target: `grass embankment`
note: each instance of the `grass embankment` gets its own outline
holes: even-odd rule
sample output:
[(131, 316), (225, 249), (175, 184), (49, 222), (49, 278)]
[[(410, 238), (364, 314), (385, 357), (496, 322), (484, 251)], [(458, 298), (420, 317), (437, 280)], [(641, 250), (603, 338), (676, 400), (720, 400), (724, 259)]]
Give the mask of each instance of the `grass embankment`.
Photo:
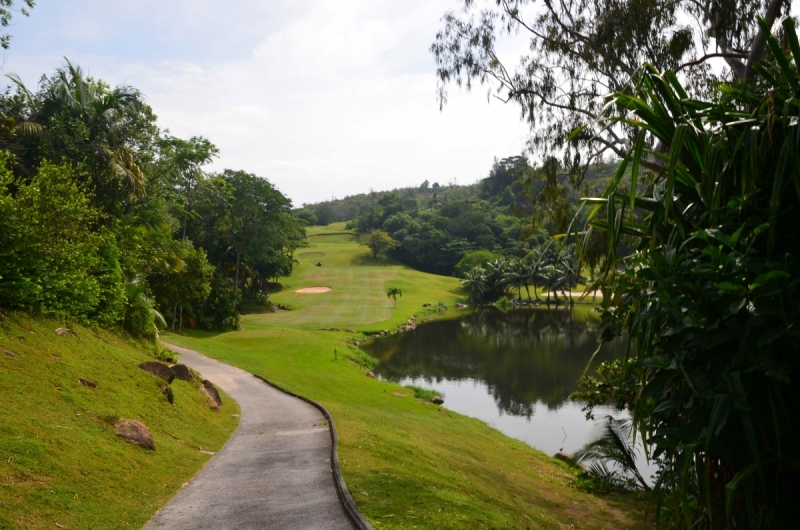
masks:
[[(475, 420), (415, 399), (405, 387), (365, 377), (365, 354), (351, 344), (356, 334), (322, 330), (331, 327), (369, 331), (394, 328), (415, 313), (422, 319), (422, 303), (452, 303), (461, 296), (457, 279), (424, 274), (388, 260), (375, 262), (340, 225), (310, 232), (311, 247), (297, 252), (301, 262), (284, 291), (273, 296), (273, 301), (297, 307), (294, 311), (244, 316), (245, 331), (222, 334), (192, 333), (188, 336), (169, 335), (168, 340), (197, 350), (261, 376), (323, 404), (335, 418), (340, 438), (339, 452), (347, 485), (363, 513), (378, 528), (648, 528), (643, 505), (628, 497), (597, 497), (569, 487), (573, 474), (565, 465)], [(303, 295), (295, 293), (295, 289), (320, 285), (334, 288), (330, 293)], [(403, 292), (394, 311), (385, 293), (388, 286), (399, 286)], [(334, 360), (334, 348), (339, 351), (339, 361)]]
[[(58, 321), (5, 312), (6, 320), (0, 323), (0, 393), (4, 402), (0, 410), (0, 528), (139, 528), (211, 458), (199, 450), (219, 451), (238, 425), (239, 406), (220, 390), (224, 404), (219, 414), (213, 411), (195, 383), (173, 380), (174, 405), (170, 405), (159, 389), (165, 382), (136, 367), (141, 362), (153, 360), (146, 345), (130, 342), (111, 333), (73, 326), (76, 336), (58, 336), (54, 330), (64, 325)], [(137, 420), (148, 426), (157, 448), (154, 452), (131, 444), (116, 436), (113, 424), (119, 418)], [(98, 383), (95, 389), (79, 383), (79, 377)]]

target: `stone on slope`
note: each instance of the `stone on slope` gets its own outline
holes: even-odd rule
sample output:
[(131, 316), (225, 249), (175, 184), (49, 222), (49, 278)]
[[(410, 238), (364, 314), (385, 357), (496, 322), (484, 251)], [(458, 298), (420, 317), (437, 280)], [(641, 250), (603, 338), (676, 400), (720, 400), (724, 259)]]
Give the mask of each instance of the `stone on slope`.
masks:
[(122, 419), (115, 426), (116, 434), (130, 443), (151, 450), (155, 451), (155, 444), (148, 428), (140, 422), (134, 420)]
[(145, 362), (138, 365), (139, 368), (155, 376), (165, 380), (171, 384), (175, 377), (175, 372), (168, 365), (152, 361), (150, 362)]
[(176, 364), (171, 367), (175, 375), (175, 379), (186, 381), (193, 381), (194, 377), (189, 367), (183, 364)]
[(202, 383), (205, 390), (210, 396), (214, 401), (218, 408), (222, 405), (221, 398), (217, 390), (210, 381), (204, 379)]

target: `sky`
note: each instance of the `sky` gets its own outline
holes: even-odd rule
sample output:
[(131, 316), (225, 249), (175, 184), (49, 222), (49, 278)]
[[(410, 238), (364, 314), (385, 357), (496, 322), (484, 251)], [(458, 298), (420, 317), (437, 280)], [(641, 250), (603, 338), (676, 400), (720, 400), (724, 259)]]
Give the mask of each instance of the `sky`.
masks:
[[(435, 63), (429, 49), (446, 11), (459, 9), (461, 0), (323, 0), (319, 1), (211, 0), (38, 0), (29, 18), (17, 16), (8, 30), (12, 37), (10, 50), (0, 54), (0, 72), (17, 74), (31, 88), (43, 74), (51, 74), (67, 59), (112, 85), (126, 83), (139, 89), (159, 117), (159, 125), (177, 137), (207, 136), (221, 151), (210, 170), (239, 169), (267, 178), (298, 205), (361, 193), (419, 185), (422, 181), (467, 184), (487, 176), (494, 159), (523, 153), (528, 131), (515, 106), (487, 100), (486, 88), (475, 88), (471, 94), (451, 89), (447, 104), (441, 112), (436, 95)], [(509, 58), (518, 57), (527, 44), (520, 38), (504, 44)]]

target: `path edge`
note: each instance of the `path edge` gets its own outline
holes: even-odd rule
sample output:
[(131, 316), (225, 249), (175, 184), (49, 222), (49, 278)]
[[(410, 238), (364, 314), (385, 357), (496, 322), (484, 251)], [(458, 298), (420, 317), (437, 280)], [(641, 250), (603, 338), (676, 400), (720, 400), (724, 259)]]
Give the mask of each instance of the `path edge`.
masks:
[(286, 394), (306, 402), (318, 409), (328, 421), (330, 434), (332, 443), (331, 454), (331, 466), (337, 494), (344, 508), (347, 515), (358, 530), (375, 530), (358, 508), (347, 488), (341, 470), (338, 457), (338, 436), (333, 418), (324, 406), (306, 397), (290, 391), (276, 384), (257, 374), (253, 374), (253, 376), (270, 386)]

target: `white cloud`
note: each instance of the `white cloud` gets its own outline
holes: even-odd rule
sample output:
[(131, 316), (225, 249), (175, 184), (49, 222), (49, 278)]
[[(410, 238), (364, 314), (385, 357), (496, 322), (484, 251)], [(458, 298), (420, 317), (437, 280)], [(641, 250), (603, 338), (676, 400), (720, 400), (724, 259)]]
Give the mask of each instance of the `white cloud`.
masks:
[[(272, 10), (285, 18), (264, 20), (263, 2), (236, 2), (215, 20), (211, 2), (182, 0), (166, 8), (150, 0), (107, 11), (108, 19), (89, 8), (98, 2), (72, 0), (90, 10), (87, 20), (104, 22), (108, 35), (94, 35), (101, 43), (116, 31), (117, 24), (139, 24), (150, 33), (166, 32), (199, 43), (209, 34), (232, 50), (241, 34), (243, 48), (212, 61), (185, 53), (180, 57), (152, 50), (138, 57), (135, 50), (100, 46), (79, 50), (71, 58), (111, 83), (127, 82), (141, 89), (160, 118), (160, 124), (180, 136), (205, 135), (220, 147), (221, 157), (214, 167), (243, 169), (267, 177), (298, 204), (363, 192), (418, 184), (424, 180), (471, 182), (486, 175), (494, 158), (521, 153), (527, 130), (520, 122), (516, 108), (495, 102), (487, 106), (484, 88), (468, 95), (454, 91), (441, 114), (435, 97), (435, 66), (428, 50), (443, 12), (459, 7), (455, 0), (391, 2), (319, 1), (305, 4), (301, 11), (285, 3)], [(20, 72), (29, 79), (60, 64), (61, 50), (49, 49), (35, 58), (16, 48), (17, 54), (39, 68), (51, 56), (53, 61), (45, 70)], [(251, 28), (242, 34), (242, 23), (250, 21), (261, 30), (258, 37)], [(148, 21), (146, 12), (162, 9)], [(67, 37), (60, 45), (75, 45)], [(47, 9), (42, 1), (36, 10)]]

